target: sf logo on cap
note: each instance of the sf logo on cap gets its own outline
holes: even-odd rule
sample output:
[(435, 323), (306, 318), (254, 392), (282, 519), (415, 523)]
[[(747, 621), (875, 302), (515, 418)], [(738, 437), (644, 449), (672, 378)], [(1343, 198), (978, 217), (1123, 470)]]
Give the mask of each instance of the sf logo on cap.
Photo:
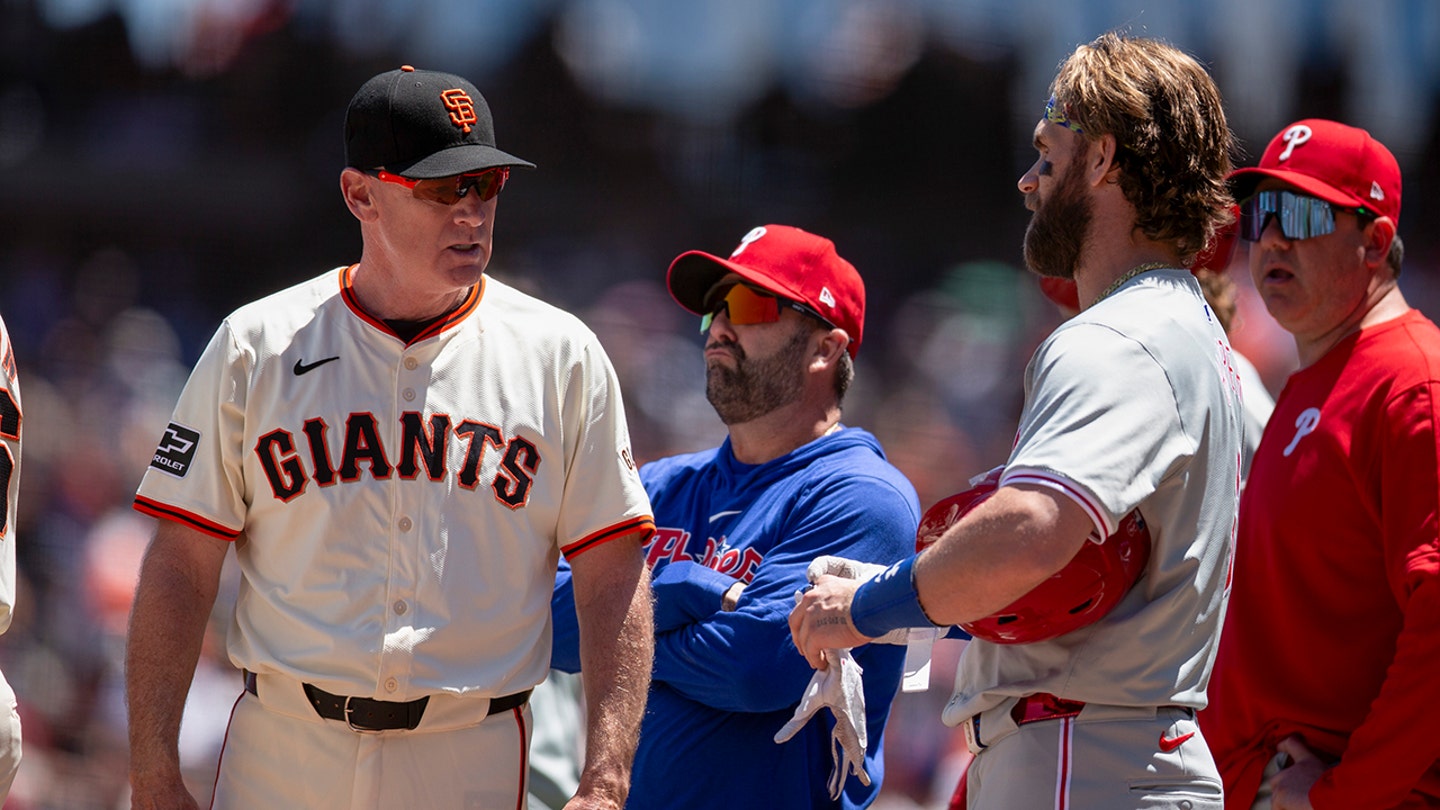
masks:
[(476, 123), (477, 118), (473, 101), (463, 89), (456, 88), (444, 91), (441, 95), (442, 102), (448, 110), (451, 121), (466, 134), (470, 132), (472, 124)]
[(1295, 148), (1310, 140), (1312, 136), (1312, 130), (1308, 125), (1298, 124), (1287, 129), (1280, 137), (1288, 144), (1286, 148), (1276, 159), (1283, 162), (1291, 156)]

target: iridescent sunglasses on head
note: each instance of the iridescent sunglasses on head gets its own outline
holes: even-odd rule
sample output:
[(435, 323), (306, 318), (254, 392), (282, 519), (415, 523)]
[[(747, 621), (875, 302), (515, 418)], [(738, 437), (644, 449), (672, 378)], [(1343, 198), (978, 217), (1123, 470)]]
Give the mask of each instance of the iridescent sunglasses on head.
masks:
[(768, 292), (740, 283), (736, 283), (727, 287), (719, 287), (709, 296), (701, 324), (701, 332), (707, 332), (718, 314), (724, 310), (733, 325), (746, 325), (771, 323), (779, 320), (782, 306), (789, 308), (816, 319), (830, 328), (835, 327), (813, 309), (801, 303), (776, 296)]
[[(1288, 240), (1302, 240), (1333, 233), (1335, 229), (1335, 206), (1319, 198), (1286, 190), (1268, 190), (1257, 193), (1240, 203), (1240, 237), (1246, 241), (1258, 242), (1272, 217), (1278, 220), (1283, 236)], [(1343, 209), (1365, 215), (1365, 209)]]
[(498, 195), (507, 181), (510, 171), (509, 167), (495, 167), (480, 171), (429, 179), (412, 179), (379, 170), (374, 173), (380, 180), (408, 188), (415, 198), (445, 205), (453, 205), (466, 196), (472, 188), (477, 192), (481, 201), (489, 201)]
[(1083, 134), (1083, 130), (1067, 116), (1068, 110), (1058, 103), (1056, 97), (1052, 95), (1047, 102), (1045, 109), (1045, 119), (1060, 126), (1070, 129), (1077, 134)]

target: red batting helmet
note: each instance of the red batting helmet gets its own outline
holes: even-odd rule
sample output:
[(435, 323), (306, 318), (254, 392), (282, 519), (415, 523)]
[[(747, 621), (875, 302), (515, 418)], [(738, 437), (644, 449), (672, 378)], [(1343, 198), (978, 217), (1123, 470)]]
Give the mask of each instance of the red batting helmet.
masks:
[[(1192, 273), (1205, 269), (1218, 273), (1225, 272), (1235, 252), (1237, 243), (1239, 206), (1231, 206), (1234, 218), (1230, 224), (1216, 231), (1213, 239), (1197, 257), (1190, 267)], [(1049, 276), (1040, 276), (1038, 280), (1041, 291), (1048, 299), (1070, 314), (1081, 310), (1075, 280)]]
[(1078, 297), (1078, 291), (1075, 280), (1050, 276), (1040, 276), (1038, 280), (1041, 291), (1050, 300), (1069, 314), (1077, 312), (1081, 309)]
[[(1139, 511), (1132, 511), (1122, 520), (1117, 532), (1099, 543), (1088, 540), (1066, 566), (1013, 603), (990, 616), (959, 625), (976, 638), (999, 644), (1031, 643), (1048, 640), (1087, 626), (1107, 614), (1127, 593), (1147, 566), (1152, 540)], [(941, 500), (925, 512), (917, 532), (917, 551), (931, 544), (950, 527), (996, 491), (999, 477), (992, 474), (973, 488)]]
[(1190, 268), (1193, 273), (1206, 268), (1217, 273), (1225, 273), (1235, 252), (1239, 227), (1239, 205), (1231, 207), (1233, 218), (1230, 224), (1216, 231), (1212, 240), (1196, 258)]

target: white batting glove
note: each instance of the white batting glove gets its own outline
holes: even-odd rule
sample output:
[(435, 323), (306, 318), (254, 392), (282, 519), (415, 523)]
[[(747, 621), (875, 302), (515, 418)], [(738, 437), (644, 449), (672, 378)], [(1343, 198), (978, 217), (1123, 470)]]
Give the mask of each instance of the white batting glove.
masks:
[[(807, 579), (813, 585), (821, 575), (829, 575), (852, 580), (866, 581), (886, 570), (889, 566), (871, 563), (830, 555), (824, 555), (812, 560), (807, 569)], [(908, 644), (909, 634), (908, 629), (900, 628), (874, 639), (870, 643), (890, 644), (902, 646)]]
[(832, 799), (838, 799), (845, 780), (852, 772), (866, 787), (872, 782), (864, 766), (867, 738), (862, 677), (862, 668), (848, 650), (824, 650), (823, 654), (828, 664), (826, 669), (816, 671), (793, 717), (774, 735), (775, 743), (783, 743), (789, 739), (824, 707), (829, 706), (835, 718), (835, 725), (832, 731), (832, 756), (834, 768), (827, 784)]

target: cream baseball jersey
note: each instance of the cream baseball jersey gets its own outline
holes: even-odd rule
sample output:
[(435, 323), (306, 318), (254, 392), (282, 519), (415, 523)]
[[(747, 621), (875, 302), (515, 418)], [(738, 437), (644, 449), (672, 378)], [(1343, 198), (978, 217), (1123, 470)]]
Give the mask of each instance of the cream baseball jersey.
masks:
[(1122, 706), (1202, 706), (1223, 617), (1238, 504), (1243, 413), (1239, 384), (1228, 340), (1187, 270), (1167, 269), (1141, 275), (1059, 327), (1036, 351), (1025, 373), (1026, 398), (1016, 442), (1000, 485), (1026, 484), (1054, 488), (1076, 501), (1096, 524), (1092, 540), (1113, 534), (1124, 515), (1137, 508), (1153, 537), (1149, 566), (1125, 598), (1099, 622), (1048, 641), (1002, 646), (976, 639), (967, 646), (957, 671), (955, 692), (943, 719), (952, 726), (1011, 697), (1046, 692), (1089, 703)]
[(224, 321), (197, 364), (138, 491), (135, 508), (235, 542), (242, 579), (227, 648), (235, 666), (289, 675), (331, 692), (402, 701), (440, 692), (496, 696), (527, 689), (544, 679), (550, 662), (550, 600), (559, 553), (572, 557), (624, 533), (652, 528), (649, 503), (633, 464), (619, 389), (612, 366), (594, 335), (576, 318), (486, 276), (461, 307), (406, 343), (360, 307), (350, 286), (354, 267), (335, 270), (241, 308)]
[(0, 508), (0, 517), (4, 522), (0, 529), (0, 634), (10, 627), (16, 592), (16, 556), (15, 541), (21, 455), (21, 430), (22, 414), (20, 389), (13, 347), (4, 321), (0, 319), (0, 491), (5, 499)]

